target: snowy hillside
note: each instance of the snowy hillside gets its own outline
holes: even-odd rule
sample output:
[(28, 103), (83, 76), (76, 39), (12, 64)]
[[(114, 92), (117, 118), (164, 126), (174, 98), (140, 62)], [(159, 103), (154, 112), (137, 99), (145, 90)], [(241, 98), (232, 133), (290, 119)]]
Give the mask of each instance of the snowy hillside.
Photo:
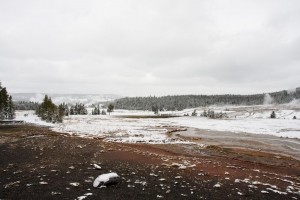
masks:
[[(111, 94), (48, 94), (52, 99), (55, 104), (59, 104), (64, 102), (67, 103), (73, 104), (78, 103), (82, 103), (86, 105), (87, 106), (94, 104), (106, 102), (114, 100), (118, 98), (120, 98), (120, 96)], [(45, 94), (37, 93), (13, 93), (12, 96), (14, 101), (23, 101), (42, 102), (43, 98), (44, 98)]]

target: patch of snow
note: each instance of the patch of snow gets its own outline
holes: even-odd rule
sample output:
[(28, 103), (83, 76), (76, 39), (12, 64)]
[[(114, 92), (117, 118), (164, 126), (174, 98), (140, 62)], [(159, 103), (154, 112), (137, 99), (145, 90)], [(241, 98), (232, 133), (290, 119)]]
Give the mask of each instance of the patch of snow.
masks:
[(88, 197), (88, 196), (92, 196), (92, 193), (87, 193), (82, 196), (78, 197), (77, 196), (77, 200), (82, 200)]
[(281, 192), (281, 191), (270, 188), (267, 188), (267, 190), (269, 190), (275, 193), (282, 194), (283, 195), (287, 195), (287, 193), (285, 192)]
[(242, 196), (245, 195), (241, 192), (237, 192), (238, 195)]
[(101, 169), (101, 167), (99, 165), (95, 164), (93, 164), (93, 167), (96, 169)]
[(18, 185), (20, 182), (21, 181), (14, 181), (16, 182), (12, 182), (5, 185), (4, 188), (8, 188), (12, 186)]
[(59, 192), (52, 191), (51, 194), (52, 195), (61, 195), (63, 193)]
[(46, 122), (41, 120), (35, 113), (36, 112), (31, 110), (29, 111), (16, 111), (16, 116), (15, 120), (20, 121), (24, 121), (24, 122), (38, 125), (43, 126), (55, 127), (55, 124)]
[(110, 179), (119, 177), (117, 173), (112, 172), (112, 173), (103, 174), (99, 176), (95, 179), (93, 183), (93, 187), (97, 187), (101, 184), (103, 184), (107, 183)]

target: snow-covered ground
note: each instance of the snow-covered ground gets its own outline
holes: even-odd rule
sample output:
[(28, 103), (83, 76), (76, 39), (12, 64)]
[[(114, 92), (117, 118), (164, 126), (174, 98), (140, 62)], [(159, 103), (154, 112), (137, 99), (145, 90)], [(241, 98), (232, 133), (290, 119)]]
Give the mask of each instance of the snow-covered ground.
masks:
[(43, 121), (38, 117), (37, 116), (36, 114), (35, 116), (35, 111), (16, 111), (16, 120), (24, 121), (25, 122), (35, 124), (42, 126), (46, 126), (55, 127), (56, 125), (57, 124), (48, 123), (44, 121)]
[(221, 131), (225, 131), (239, 133), (267, 134), (278, 136), (293, 138), (300, 138), (300, 120), (284, 119), (259, 119), (255, 118), (237, 119), (227, 119), (223, 120), (215, 119), (211, 119), (196, 117), (184, 117), (178, 118), (167, 119), (171, 122), (177, 125), (196, 128), (208, 130)]
[[(163, 112), (160, 114), (170, 114), (182, 116), (185, 114), (190, 114), (196, 109), (198, 116), (192, 117), (158, 118), (133, 118), (121, 117), (125, 115), (140, 116), (146, 115), (149, 116), (154, 115), (153, 112), (145, 111), (138, 111), (116, 110), (110, 115), (101, 115), (97, 116), (89, 115), (82, 115), (65, 117), (63, 124), (52, 124), (46, 123), (38, 119), (32, 111), (21, 111), (17, 112), (17, 120), (23, 120), (27, 122), (32, 123), (51, 126), (53, 130), (60, 132), (64, 132), (72, 134), (78, 134), (84, 136), (93, 136), (102, 137), (109, 141), (128, 142), (133, 143), (137, 142), (156, 143), (181, 142), (183, 141), (171, 141), (167, 136), (167, 126), (176, 127), (182, 126), (215, 131), (222, 131), (238, 133), (269, 134), (281, 137), (300, 138), (300, 104), (294, 103), (295, 104), (248, 106), (214, 106), (207, 108), (202, 108), (188, 109), (178, 112)], [(204, 110), (213, 109), (216, 113), (220, 112), (227, 113), (228, 118), (224, 119), (210, 119), (199, 116)], [(276, 119), (270, 119), (270, 115), (273, 110), (276, 114)], [(28, 114), (27, 118), (23, 114)], [(296, 119), (292, 119), (295, 115)]]
[(165, 128), (159, 127), (168, 122), (163, 122), (153, 119), (141, 119), (121, 118), (113, 116), (105, 115), (91, 116), (93, 115), (79, 115), (75, 116), (66, 117), (63, 124), (59, 124), (55, 126), (54, 130), (60, 132), (75, 133), (80, 134), (86, 136), (95, 136), (104, 137), (108, 140), (115, 141), (120, 141), (133, 143), (137, 142), (158, 143), (167, 142), (167, 137), (165, 134), (167, 130)]

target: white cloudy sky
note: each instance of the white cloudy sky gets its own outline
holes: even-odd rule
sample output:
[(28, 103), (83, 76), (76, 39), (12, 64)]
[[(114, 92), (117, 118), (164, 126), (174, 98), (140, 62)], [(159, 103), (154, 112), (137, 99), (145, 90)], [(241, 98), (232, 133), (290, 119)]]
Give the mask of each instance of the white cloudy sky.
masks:
[(0, 5), (0, 79), (9, 92), (83, 93), (110, 93), (133, 96), (180, 94), (212, 94), (235, 93), (248, 94), (281, 90), (300, 86), (300, 0), (153, 0), (149, 1), (137, 0), (81, 0), (25, 0), (1, 0)]

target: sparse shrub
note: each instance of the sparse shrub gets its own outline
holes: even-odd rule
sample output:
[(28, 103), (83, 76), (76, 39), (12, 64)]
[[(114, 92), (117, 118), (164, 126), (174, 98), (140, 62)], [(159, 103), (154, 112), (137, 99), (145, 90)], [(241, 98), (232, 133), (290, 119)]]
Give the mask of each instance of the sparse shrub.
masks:
[(201, 115), (203, 117), (208, 117), (207, 111), (205, 109)]
[(270, 118), (276, 118), (275, 110), (274, 112), (273, 110), (270, 116)]
[(215, 119), (215, 114), (213, 110), (208, 110), (207, 117), (210, 118)]
[(192, 116), (197, 116), (197, 114), (196, 110), (194, 110), (191, 115)]

